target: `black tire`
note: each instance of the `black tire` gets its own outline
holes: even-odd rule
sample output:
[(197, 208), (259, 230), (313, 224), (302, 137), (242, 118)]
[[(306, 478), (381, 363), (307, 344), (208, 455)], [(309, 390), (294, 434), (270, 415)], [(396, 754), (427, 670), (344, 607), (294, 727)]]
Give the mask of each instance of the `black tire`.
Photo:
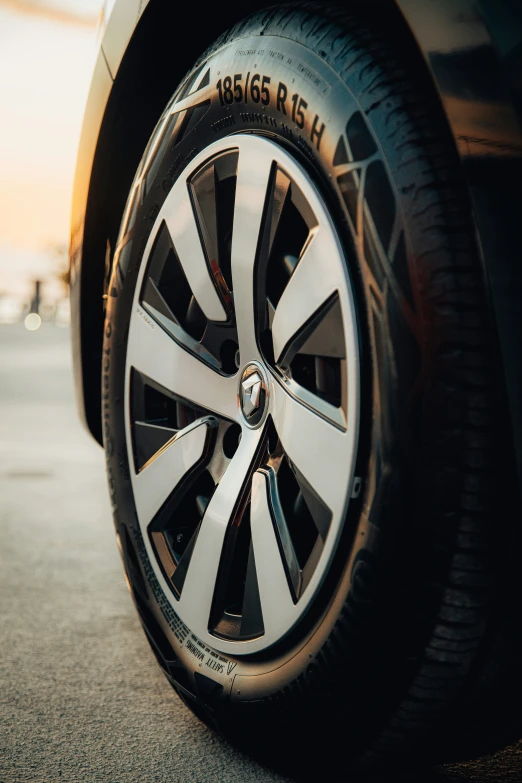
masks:
[[(311, 4), (283, 6), (254, 15), (222, 36), (197, 64), (174, 95), (173, 101), (187, 94), (191, 86), (235, 74), (239, 55), (243, 71), (270, 76), (269, 102), (255, 107), (221, 101), (217, 88), (207, 103), (189, 111), (181, 137), (165, 136), (148, 165), (147, 188), (129, 229), (123, 228), (115, 255), (105, 329), (103, 376), (104, 439), (115, 522), (130, 587), (151, 645), (172, 686), (198, 715), (236, 743), (281, 769), (323, 771), (340, 760), (384, 765), (398, 759), (430, 764), (493, 750), (517, 737), (522, 672), (519, 631), (513, 621), (521, 592), (516, 566), (519, 548), (514, 480), (501, 370), (470, 205), (457, 153), (433, 85), (411, 38), (393, 12), (353, 12)], [(330, 576), (306, 619), (285, 643), (256, 657), (222, 659), (231, 677), (201, 676), (195, 657), (191, 665), (181, 653), (187, 633), (155, 578), (139, 532), (131, 487), (123, 418), (126, 345), (131, 305), (144, 246), (163, 201), (188, 160), (212, 141), (240, 130), (269, 135), (299, 160), (322, 191), (345, 244), (358, 305), (361, 337), (363, 404), (357, 474), (363, 477), (363, 493), (351, 507)], [(351, 156), (366, 173), (365, 199), (386, 257), (380, 260), (369, 235), (362, 242), (354, 228), (359, 181), (341, 168)], [(283, 82), (305, 101), (304, 118), (291, 117), (291, 101), (278, 110), (274, 85)]]

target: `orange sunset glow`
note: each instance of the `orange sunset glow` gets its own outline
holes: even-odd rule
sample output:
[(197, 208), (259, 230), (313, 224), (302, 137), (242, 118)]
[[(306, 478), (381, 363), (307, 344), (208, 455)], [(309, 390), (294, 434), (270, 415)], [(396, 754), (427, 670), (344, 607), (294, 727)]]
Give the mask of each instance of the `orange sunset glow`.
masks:
[(35, 278), (43, 280), (48, 297), (59, 296), (59, 284), (54, 280), (56, 272), (66, 264), (64, 249), (68, 245), (72, 185), (80, 128), (96, 50), (96, 21), (102, 0), (0, 0), (0, 292), (27, 297)]

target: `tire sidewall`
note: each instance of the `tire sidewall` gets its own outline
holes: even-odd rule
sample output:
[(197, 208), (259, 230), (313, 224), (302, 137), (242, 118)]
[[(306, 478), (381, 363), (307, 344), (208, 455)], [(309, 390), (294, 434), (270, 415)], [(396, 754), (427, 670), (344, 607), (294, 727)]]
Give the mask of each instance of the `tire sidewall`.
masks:
[[(388, 354), (397, 363), (387, 377), (376, 378), (376, 366), (384, 361), (375, 343), (375, 298), (370, 298), (369, 267), (341, 188), (344, 164), (334, 165), (341, 138), (347, 146), (346, 128), (351, 117), (363, 111), (356, 94), (318, 53), (286, 37), (249, 35), (221, 45), (195, 68), (175, 94), (173, 103), (199, 83), (212, 87), (209, 107), (180, 141), (161, 146), (161, 161), (145, 156), (137, 176), (147, 182), (145, 166), (155, 165), (156, 173), (142, 197), (132, 227), (120, 234), (109, 290), (103, 352), (103, 429), (110, 492), (123, 559), (132, 594), (151, 639), (149, 612), (155, 619), (172, 649), (172, 656), (190, 676), (183, 687), (205, 701), (194, 674), (199, 673), (221, 685), (220, 698), (227, 705), (273, 697), (306, 670), (309, 674), (342, 613), (344, 629), (349, 628), (350, 662), (342, 673), (355, 701), (366, 699), (373, 688), (382, 695), (390, 686), (388, 672), (401, 657), (407, 634), (400, 638), (407, 613), (403, 599), (408, 553), (401, 548), (401, 525), (395, 522), (408, 516), (404, 489), (411, 472), (411, 445), (415, 437), (416, 407), (406, 405), (419, 372), (419, 352), (402, 350), (399, 343), (409, 326), (403, 312), (406, 300), (389, 262), (380, 289), (400, 291), (390, 306), (394, 312), (385, 324)], [(233, 658), (207, 647), (180, 621), (156, 579), (141, 538), (132, 492), (124, 422), (124, 386), (127, 338), (135, 287), (145, 245), (164, 200), (190, 160), (215, 140), (240, 132), (261, 133), (285, 147), (307, 169), (329, 207), (344, 246), (358, 307), (362, 363), (361, 384), (366, 401), (362, 412), (360, 445), (356, 472), (362, 479), (362, 495), (350, 504), (344, 532), (330, 573), (311, 613), (284, 643), (263, 655)], [(403, 212), (398, 187), (390, 173), (392, 148), (383, 148), (377, 115), (372, 126), (365, 118), (367, 130), (375, 142), (394, 199), (395, 217)], [(241, 74), (242, 100), (222, 103), (217, 83)], [(268, 89), (268, 103), (252, 101), (252, 79), (258, 74), (254, 84)], [(392, 651), (386, 640), (395, 628), (397, 645)], [(176, 685), (176, 677), (163, 659), (162, 664)], [(244, 100), (247, 73), (250, 77), (250, 91)], [(393, 688), (400, 689), (403, 673), (396, 678)], [(286, 92), (284, 110), (276, 98)]]

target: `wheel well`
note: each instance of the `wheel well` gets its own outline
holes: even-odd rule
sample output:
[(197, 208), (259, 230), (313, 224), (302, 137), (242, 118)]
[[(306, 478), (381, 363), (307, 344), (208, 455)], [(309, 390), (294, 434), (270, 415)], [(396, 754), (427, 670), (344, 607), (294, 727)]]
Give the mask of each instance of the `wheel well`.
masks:
[[(263, 0), (236, 0), (223, 4), (206, 4), (204, 13), (196, 18), (192, 9), (160, 0), (150, 0), (135, 30), (120, 66), (110, 94), (100, 131), (92, 169), (85, 219), (81, 272), (80, 326), (83, 399), (86, 420), (89, 430), (98, 442), (102, 443), (101, 394), (101, 375), (104, 313), (103, 298), (105, 282), (110, 271), (109, 262), (114, 250), (122, 214), (133, 178), (148, 140), (176, 86), (196, 59), (215, 39), (219, 33), (229, 28), (242, 17), (263, 8), (280, 4)], [(394, 5), (394, 0), (364, 0), (378, 5)], [(197, 23), (197, 36), (188, 34)]]

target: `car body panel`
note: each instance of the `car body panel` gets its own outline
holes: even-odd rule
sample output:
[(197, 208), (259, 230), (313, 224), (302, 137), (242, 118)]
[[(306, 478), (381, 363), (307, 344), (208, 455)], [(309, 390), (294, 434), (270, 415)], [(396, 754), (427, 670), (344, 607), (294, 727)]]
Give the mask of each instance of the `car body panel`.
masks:
[(70, 249), (72, 266), (71, 271), (76, 281), (77, 262), (80, 260), (83, 237), (84, 218), (91, 178), (92, 166), (98, 141), (100, 128), (104, 112), (113, 83), (103, 52), (98, 53), (83, 123), (76, 168), (72, 206), (71, 231), (71, 242)]
[(105, 55), (112, 78), (116, 78), (118, 70), (137, 23), (149, 0), (116, 0), (106, 12), (106, 21), (103, 25), (103, 33), (101, 47)]
[(113, 83), (104, 55), (100, 48), (96, 61), (81, 132), (74, 184), (72, 205), (70, 249), (70, 286), (71, 308), (71, 326), (73, 350), (73, 364), (77, 405), (80, 416), (90, 431), (94, 434), (92, 426), (86, 415), (86, 391), (84, 381), (84, 364), (86, 347), (82, 339), (81, 307), (82, 287), (82, 260), (86, 261), (82, 253), (84, 238), (85, 216), (87, 207), (93, 162), (98, 142), (101, 123)]
[[(372, 0), (376, 6), (394, 4), (400, 11), (429, 66), (449, 122), (468, 182), (501, 342), (520, 472), (522, 478), (522, 369), (520, 339), (522, 332), (522, 234), (519, 230), (522, 147), (522, 5), (516, 0)], [(169, 23), (182, 32), (194, 30), (195, 10), (187, 7), (174, 8), (165, 0), (115, 0), (105, 21), (100, 51), (88, 100), (80, 147), (74, 195), (71, 250), (73, 321), (73, 352), (79, 410), (91, 433), (101, 443), (101, 346), (103, 322), (102, 298), (105, 245), (116, 229), (106, 221), (100, 205), (107, 182), (103, 175), (104, 166), (118, 177), (112, 158), (121, 143), (119, 116), (124, 126), (129, 98), (142, 73), (150, 71), (154, 98), (142, 86), (134, 107), (143, 119), (144, 140), (150, 134), (174, 86), (217, 34), (242, 16), (268, 4), (259, 0), (230, 2), (225, 9), (210, 8), (198, 22), (197, 34), (184, 36), (172, 47), (172, 32), (163, 28)], [(134, 150), (123, 179), (131, 184), (139, 150)], [(167, 85), (156, 84), (156, 76), (167, 63), (171, 82)], [(124, 209), (114, 197), (115, 221)], [(99, 171), (89, 182), (89, 171)]]
[(430, 66), (457, 145), (470, 191), (502, 352), (502, 359), (517, 454), (519, 483), (522, 487), (522, 233), (520, 229), (522, 193), (522, 4), (517, 0), (439, 0), (431, 4), (413, 0), (397, 0)]

